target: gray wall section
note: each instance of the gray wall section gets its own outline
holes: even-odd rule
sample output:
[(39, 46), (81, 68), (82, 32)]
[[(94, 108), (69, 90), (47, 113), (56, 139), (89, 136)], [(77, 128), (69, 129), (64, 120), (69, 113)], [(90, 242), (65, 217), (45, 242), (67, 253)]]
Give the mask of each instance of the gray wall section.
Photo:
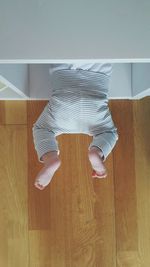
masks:
[(135, 96), (141, 93), (142, 93), (147, 90), (147, 95), (150, 95), (149, 90), (146, 89), (150, 89), (150, 63), (133, 63), (132, 66), (132, 82), (131, 80), (132, 86), (132, 90), (133, 96)]
[(138, 58), (150, 58), (150, 0), (128, 0), (124, 1), (116, 0), (111, 1), (109, 0), (78, 0), (74, 1), (66, 0), (62, 1), (58, 0), (13, 0), (0, 1), (0, 60), (23, 59), (106, 59), (127, 58), (131, 59)]
[(123, 63), (125, 64), (114, 63), (113, 66), (113, 71), (110, 82), (109, 98), (130, 98), (132, 97), (131, 82), (131, 63)]
[(51, 88), (49, 70), (49, 64), (29, 64), (29, 80), (30, 92), (30, 96), (31, 98), (44, 99), (49, 99), (51, 94), (51, 92), (50, 88)]

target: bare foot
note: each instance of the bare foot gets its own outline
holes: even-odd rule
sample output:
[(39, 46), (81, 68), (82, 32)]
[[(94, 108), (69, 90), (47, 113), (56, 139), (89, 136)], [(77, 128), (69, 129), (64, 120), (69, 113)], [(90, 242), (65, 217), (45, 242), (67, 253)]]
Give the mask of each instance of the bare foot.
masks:
[(103, 163), (102, 157), (102, 153), (100, 149), (96, 147), (93, 146), (88, 153), (89, 159), (93, 168), (92, 177), (94, 178), (98, 177), (96, 178), (105, 178), (107, 176), (107, 172), (105, 167)]
[(35, 180), (35, 184), (34, 182), (35, 187), (39, 188), (37, 189), (43, 190), (50, 182), (54, 174), (59, 167), (60, 167), (61, 163), (60, 159), (56, 157), (57, 158), (51, 157), (49, 161), (47, 161), (45, 165), (42, 169), (38, 174)]

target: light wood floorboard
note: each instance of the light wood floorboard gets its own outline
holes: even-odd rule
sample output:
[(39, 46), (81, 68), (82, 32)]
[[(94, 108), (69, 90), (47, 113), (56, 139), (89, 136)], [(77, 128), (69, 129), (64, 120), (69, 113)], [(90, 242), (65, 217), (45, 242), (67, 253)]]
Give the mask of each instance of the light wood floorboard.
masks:
[(0, 101), (0, 151), (1, 155), (0, 172), (1, 199), (0, 204), (0, 266), (7, 267), (104, 267), (146, 267), (150, 266), (150, 171), (150, 97), (139, 100), (110, 100), (110, 107), (114, 121), (118, 129), (119, 139), (116, 146), (106, 161), (106, 166), (108, 170), (108, 177), (104, 179), (92, 179), (91, 175), (92, 171), (87, 152), (92, 137), (82, 134), (61, 135), (57, 137), (60, 150), (61, 167), (56, 172), (51, 182), (43, 192), (34, 187), (34, 180), (37, 174), (44, 165), (38, 161), (33, 143), (32, 126), (46, 105), (47, 101)]

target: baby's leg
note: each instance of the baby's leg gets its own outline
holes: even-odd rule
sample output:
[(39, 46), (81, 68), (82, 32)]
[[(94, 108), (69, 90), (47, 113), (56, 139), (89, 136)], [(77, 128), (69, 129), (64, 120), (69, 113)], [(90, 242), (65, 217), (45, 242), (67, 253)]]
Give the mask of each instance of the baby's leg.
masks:
[(52, 151), (48, 152), (41, 157), (42, 162), (43, 160), (44, 166), (40, 172), (38, 174), (35, 180), (35, 181), (34, 185), (39, 189), (41, 190), (45, 188), (50, 182), (54, 174), (59, 167), (60, 167), (61, 163), (60, 158), (59, 160), (57, 151)]
[(93, 169), (92, 176), (92, 177), (105, 178), (107, 176), (107, 172), (105, 167), (103, 163), (103, 154), (101, 149), (95, 146), (92, 146), (89, 150), (88, 154), (89, 158), (91, 164)]
[(94, 177), (103, 178), (107, 176), (107, 172), (105, 167), (103, 163), (106, 159), (109, 154), (112, 150), (115, 145), (117, 140), (118, 140), (118, 135), (116, 131), (109, 131), (111, 132), (106, 132), (93, 136), (93, 140), (89, 147), (89, 151), (88, 153), (89, 159), (94, 170), (92, 176)]
[(37, 120), (34, 124), (32, 128), (33, 135), (33, 139), (36, 151), (37, 151), (38, 159), (40, 162), (44, 163), (44, 166), (40, 172), (37, 176), (35, 182), (35, 186), (40, 189), (42, 189), (46, 186), (48, 185), (54, 174), (60, 165), (60, 160), (58, 157), (58, 152), (59, 150), (58, 143), (55, 136), (52, 125), (51, 118), (50, 110), (48, 104), (47, 104), (43, 111)]

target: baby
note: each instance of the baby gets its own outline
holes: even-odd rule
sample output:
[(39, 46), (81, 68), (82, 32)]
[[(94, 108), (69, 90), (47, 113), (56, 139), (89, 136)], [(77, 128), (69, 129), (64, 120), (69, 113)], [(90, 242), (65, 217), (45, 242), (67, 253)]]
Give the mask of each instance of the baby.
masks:
[(112, 119), (108, 104), (108, 94), (109, 84), (112, 72), (112, 64), (107, 63), (103, 64), (98, 63), (94, 64), (91, 63), (87, 64), (80, 63), (76, 64), (51, 64), (50, 71), (52, 93), (49, 101), (37, 120), (33, 125), (33, 138), (39, 161), (45, 164), (44, 166), (37, 176), (34, 184), (38, 189), (43, 190), (50, 182), (54, 174), (61, 164), (59, 153), (60, 153), (56, 136), (65, 133), (83, 133), (93, 137), (92, 141), (88, 149), (88, 157), (93, 169), (92, 177), (103, 178), (107, 176), (107, 172), (103, 162), (105, 161), (107, 157), (114, 147), (118, 138), (117, 130)]

